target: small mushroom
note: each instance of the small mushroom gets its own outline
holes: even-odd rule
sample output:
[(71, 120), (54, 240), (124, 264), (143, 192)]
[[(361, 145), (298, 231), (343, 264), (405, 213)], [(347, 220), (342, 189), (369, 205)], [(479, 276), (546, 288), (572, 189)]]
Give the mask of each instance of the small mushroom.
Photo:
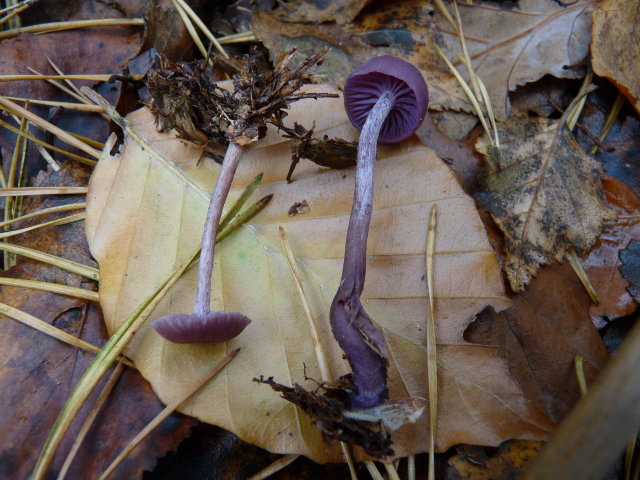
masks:
[(230, 313), (210, 310), (211, 291), (211, 281), (214, 259), (215, 242), (224, 204), (229, 192), (235, 172), (239, 163), (244, 147), (230, 141), (214, 191), (211, 197), (203, 233), (195, 306), (193, 314), (174, 313), (154, 320), (150, 325), (163, 337), (175, 343), (198, 343), (221, 342), (231, 339), (240, 334), (250, 322), (249, 318), (237, 312)]
[(377, 142), (394, 143), (408, 138), (421, 124), (426, 114), (428, 103), (428, 88), (420, 72), (409, 63), (391, 56), (380, 56), (372, 59), (357, 68), (347, 79), (344, 90), (345, 107), (350, 120), (361, 132), (359, 140), (354, 198), (347, 234), (341, 283), (331, 306), (330, 317), (333, 334), (348, 358), (353, 374), (352, 382), (354, 390), (350, 395), (351, 408), (370, 408), (384, 401), (389, 396), (386, 384), (387, 366), (387, 351), (383, 335), (376, 329), (360, 301), (365, 279), (367, 239), (372, 213)]

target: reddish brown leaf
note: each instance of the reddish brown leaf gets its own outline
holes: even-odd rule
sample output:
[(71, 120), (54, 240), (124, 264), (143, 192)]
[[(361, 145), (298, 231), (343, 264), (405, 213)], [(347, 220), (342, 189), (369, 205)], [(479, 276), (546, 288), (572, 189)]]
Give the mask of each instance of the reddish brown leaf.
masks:
[(513, 306), (502, 312), (484, 311), (466, 330), (464, 338), (475, 343), (498, 346), (498, 354), (506, 362), (510, 373), (520, 384), (527, 396), (556, 421), (560, 421), (580, 396), (574, 366), (574, 358), (579, 355), (585, 358), (585, 371), (588, 382), (595, 376), (607, 360), (607, 353), (598, 333), (589, 320), (589, 298), (570, 267), (566, 265), (555, 265), (542, 268), (528, 290), (513, 298)]
[[(21, 324), (3, 315), (0, 322), (0, 404), (3, 414), (0, 420), (0, 438), (7, 439), (0, 444), (0, 478), (23, 479), (31, 472), (46, 437), (70, 391), (93, 357)], [(95, 479), (119, 452), (126, 442), (163, 408), (149, 386), (135, 370), (127, 369), (82, 446), (71, 468), (68, 478)], [(96, 345), (103, 343), (107, 336), (101, 313), (97, 305), (68, 297), (21, 288), (1, 287), (0, 302), (9, 304)], [(180, 416), (172, 416), (139, 448), (129, 457), (117, 473), (124, 478), (140, 478), (142, 471), (153, 466), (157, 457), (174, 448), (188, 432), (194, 421)], [(87, 248), (82, 221), (71, 224), (34, 231), (19, 237), (20, 244), (52, 253), (85, 264), (94, 265)], [(33, 279), (95, 289), (95, 284), (78, 276), (41, 263), (19, 257), (20, 263), (4, 276)], [(37, 185), (86, 185), (88, 172), (81, 169), (64, 168), (60, 173), (39, 176)], [(72, 198), (35, 197), (25, 202), (25, 207), (31, 210), (79, 200)], [(58, 452), (52, 471), (59, 469), (80, 426), (76, 421)]]
[(603, 232), (587, 255), (582, 256), (582, 263), (597, 294), (601, 303), (600, 305), (591, 305), (589, 312), (593, 320), (597, 326), (603, 326), (607, 320), (631, 314), (637, 306), (628, 291), (629, 283), (621, 274), (619, 268), (621, 264), (619, 253), (632, 240), (640, 240), (640, 199), (629, 187), (619, 180), (612, 178), (608, 178), (603, 181), (608, 202), (618, 211), (618, 218), (608, 223)]
[(290, 22), (314, 23), (335, 22), (342, 24), (348, 23), (354, 20), (359, 13), (372, 0), (335, 0), (328, 2), (325, 0), (293, 0), (286, 4), (287, 9), (281, 12), (281, 17), (283, 21)]

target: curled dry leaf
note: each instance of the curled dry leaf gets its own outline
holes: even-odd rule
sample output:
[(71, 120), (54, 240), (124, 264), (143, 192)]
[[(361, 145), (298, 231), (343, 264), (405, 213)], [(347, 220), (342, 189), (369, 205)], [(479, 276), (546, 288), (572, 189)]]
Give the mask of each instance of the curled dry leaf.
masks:
[(635, 0), (604, 0), (597, 3), (593, 13), (593, 41), (591, 48), (593, 69), (595, 73), (612, 81), (628, 99), (635, 109), (640, 113), (640, 45), (637, 40), (640, 36), (640, 10)]
[[(497, 8), (486, 4), (458, 2), (463, 29), (475, 72), (485, 82), (497, 119), (504, 120), (510, 113), (509, 92), (526, 83), (535, 81), (547, 74), (560, 78), (581, 78), (584, 74), (584, 67), (589, 51), (592, 2), (583, 0), (563, 8), (555, 0), (520, 0), (517, 8)], [(442, 33), (443, 49), (449, 58), (455, 59), (457, 54), (462, 52), (457, 34), (453, 28), (442, 16), (437, 15), (438, 25)], [(466, 68), (458, 64), (458, 69), (466, 75)]]
[[(253, 321), (241, 335), (224, 345), (170, 345), (147, 326), (138, 332), (128, 352), (164, 402), (172, 401), (177, 393), (232, 348), (242, 347), (242, 354), (217, 378), (181, 408), (183, 412), (231, 430), (245, 440), (276, 452), (301, 453), (317, 461), (343, 461), (339, 445), (327, 445), (309, 419), (269, 388), (251, 380), (265, 374), (280, 383), (314, 389), (315, 383), (304, 377), (321, 378), (308, 323), (280, 245), (278, 226), (284, 225), (298, 261), (304, 286), (326, 350), (330, 370), (334, 380), (350, 370), (330, 332), (329, 308), (339, 282), (344, 253), (344, 241), (353, 192), (354, 170), (325, 170), (309, 162), (300, 165), (295, 183), (285, 183), (291, 145), (271, 128), (264, 139), (247, 152), (237, 171), (230, 201), (261, 171), (265, 174), (257, 196), (274, 193), (272, 203), (251, 222), (220, 244), (215, 270), (212, 309), (243, 310)], [(443, 213), (437, 234), (435, 263), (437, 319), (441, 378), (438, 449), (462, 442), (496, 445), (506, 438), (545, 438), (554, 425), (523, 395), (492, 347), (469, 344), (461, 335), (476, 313), (489, 304), (500, 310), (508, 306), (494, 252), (489, 245), (471, 198), (464, 194), (449, 169), (430, 150), (410, 140), (395, 146), (380, 146), (375, 203), (369, 239), (368, 273), (362, 300), (378, 329), (384, 334), (389, 352), (390, 398), (427, 397), (425, 327), (427, 303), (424, 270), (425, 237), (430, 206), (436, 201)], [(212, 189), (220, 166), (206, 159), (198, 166), (199, 150), (181, 143), (172, 133), (157, 133), (150, 111), (142, 109), (128, 116), (135, 131), (160, 157), (151, 156), (131, 138), (126, 138), (121, 155), (103, 157), (95, 171), (88, 196), (87, 235), (93, 252), (101, 267), (101, 302), (110, 332), (198, 245), (208, 200), (204, 191)], [(319, 101), (303, 100), (293, 105), (285, 122), (309, 123), (315, 118), (318, 133), (353, 140), (358, 133), (349, 123), (340, 98)], [(197, 273), (191, 269), (175, 286), (152, 316), (191, 311)], [(426, 450), (427, 419), (394, 432), (394, 450), (401, 456)], [(288, 216), (290, 206), (304, 197), (311, 211), (304, 215)], [(306, 90), (326, 92), (332, 88), (320, 85)]]
[[(523, 291), (540, 265), (555, 259), (561, 262), (567, 249), (588, 250), (598, 237), (604, 220), (614, 218), (614, 213), (604, 201), (601, 182), (602, 166), (585, 153), (561, 121), (520, 116), (498, 127), (502, 148), (496, 171), (489, 173), (477, 198), (482, 207), (490, 212), (504, 233), (506, 258), (504, 269), (515, 292)], [(482, 139), (475, 147), (492, 161), (489, 143)]]

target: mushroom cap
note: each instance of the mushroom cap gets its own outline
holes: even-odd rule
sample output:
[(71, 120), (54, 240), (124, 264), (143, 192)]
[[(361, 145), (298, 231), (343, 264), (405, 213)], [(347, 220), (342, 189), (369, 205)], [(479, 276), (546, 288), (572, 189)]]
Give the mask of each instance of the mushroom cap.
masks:
[(383, 92), (390, 90), (395, 94), (396, 100), (381, 130), (378, 140), (385, 143), (392, 143), (399, 142), (411, 136), (423, 121), (427, 111), (429, 97), (427, 85), (419, 71), (409, 63), (394, 56), (380, 56), (371, 59), (353, 71), (346, 81), (344, 89), (344, 96), (345, 108), (349, 118), (356, 128), (361, 130), (371, 109)]
[(249, 318), (237, 312), (228, 312), (212, 311), (205, 315), (176, 313), (156, 319), (149, 325), (166, 339), (175, 343), (215, 343), (229, 340), (239, 335), (250, 322)]

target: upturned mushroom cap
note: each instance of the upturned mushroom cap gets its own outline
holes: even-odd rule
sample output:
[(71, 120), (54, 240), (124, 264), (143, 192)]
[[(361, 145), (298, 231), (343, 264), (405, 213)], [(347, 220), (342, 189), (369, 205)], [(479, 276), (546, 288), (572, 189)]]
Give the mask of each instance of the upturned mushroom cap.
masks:
[(212, 311), (205, 315), (175, 313), (155, 320), (149, 325), (166, 339), (175, 343), (215, 343), (229, 340), (239, 335), (250, 322), (247, 317), (237, 312), (228, 312)]
[(349, 118), (356, 128), (362, 129), (369, 112), (383, 92), (390, 91), (395, 95), (396, 99), (394, 105), (382, 127), (378, 140), (385, 143), (394, 143), (399, 142), (411, 136), (423, 121), (427, 111), (429, 97), (427, 86), (420, 72), (410, 63), (392, 56), (380, 56), (367, 61), (351, 73), (345, 84), (344, 91), (345, 108)]

